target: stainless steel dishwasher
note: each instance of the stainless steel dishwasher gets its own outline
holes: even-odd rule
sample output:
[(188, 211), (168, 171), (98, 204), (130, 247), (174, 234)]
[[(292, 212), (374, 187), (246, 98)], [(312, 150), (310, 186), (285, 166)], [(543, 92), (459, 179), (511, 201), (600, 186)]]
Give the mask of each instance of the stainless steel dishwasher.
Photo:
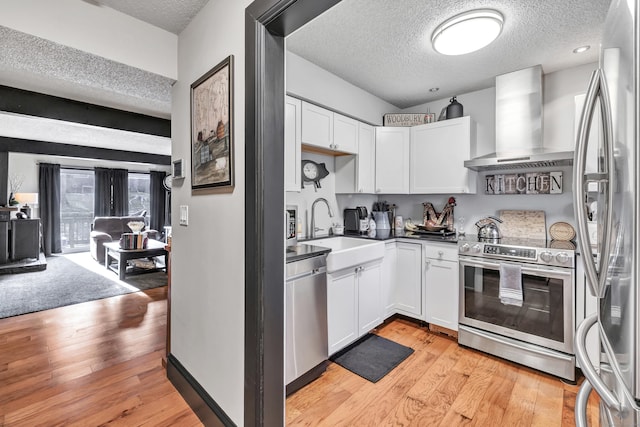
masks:
[(285, 330), (286, 344), (285, 357), (286, 361), (285, 372), (286, 392), (290, 394), (317, 378), (326, 370), (328, 355), (327, 314), (326, 255), (322, 255), (291, 262), (286, 265), (286, 287), (285, 291), (286, 307), (286, 317)]

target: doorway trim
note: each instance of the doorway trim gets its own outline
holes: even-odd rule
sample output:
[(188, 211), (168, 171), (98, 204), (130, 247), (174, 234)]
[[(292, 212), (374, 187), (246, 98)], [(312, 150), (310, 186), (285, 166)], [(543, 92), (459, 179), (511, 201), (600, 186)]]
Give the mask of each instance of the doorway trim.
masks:
[(285, 394), (284, 373), (284, 266), (285, 262), (284, 229), (284, 107), (285, 85), (284, 77), (285, 37), (338, 3), (341, 0), (255, 0), (245, 11), (245, 183), (245, 345), (244, 422), (246, 426), (284, 425)]

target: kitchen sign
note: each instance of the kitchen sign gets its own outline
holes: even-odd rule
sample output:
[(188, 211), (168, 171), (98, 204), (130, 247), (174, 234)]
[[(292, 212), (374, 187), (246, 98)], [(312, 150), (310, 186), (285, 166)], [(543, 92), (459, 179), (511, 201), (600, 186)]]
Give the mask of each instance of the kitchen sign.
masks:
[(387, 126), (404, 127), (421, 125), (427, 123), (431, 123), (436, 121), (434, 113), (388, 113), (383, 115), (383, 125)]
[(485, 175), (485, 194), (500, 195), (507, 194), (511, 195), (516, 194), (562, 194), (562, 180), (563, 176), (561, 171), (556, 172), (537, 172), (521, 174), (511, 174), (489, 175)]

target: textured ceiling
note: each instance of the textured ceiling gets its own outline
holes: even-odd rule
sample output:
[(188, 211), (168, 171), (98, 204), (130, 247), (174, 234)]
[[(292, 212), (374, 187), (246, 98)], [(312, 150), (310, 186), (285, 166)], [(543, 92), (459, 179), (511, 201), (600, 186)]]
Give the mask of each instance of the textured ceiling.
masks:
[(145, 0), (141, 1), (123, 0), (91, 0), (90, 3), (102, 5), (109, 7), (175, 34), (179, 34), (206, 4), (209, 0)]
[(57, 96), (66, 97), (85, 102), (166, 118), (170, 118), (171, 108), (171, 79), (47, 40), (0, 26), (0, 78), (3, 85), (16, 87)]
[[(287, 38), (287, 49), (351, 83), (400, 108), (407, 108), (427, 102), (493, 86), (496, 75), (540, 64), (545, 74), (561, 69), (598, 61), (598, 45), (610, 0), (542, 0), (524, 1), (502, 0), (344, 0)], [(494, 43), (474, 53), (458, 56), (447, 56), (436, 53), (430, 43), (431, 34), (440, 23), (454, 15), (477, 8), (489, 8), (499, 10), (505, 18), (502, 34)], [(573, 54), (572, 49), (583, 45), (591, 45), (591, 49), (583, 54)], [(439, 91), (435, 93), (428, 92), (431, 87), (439, 87)]]

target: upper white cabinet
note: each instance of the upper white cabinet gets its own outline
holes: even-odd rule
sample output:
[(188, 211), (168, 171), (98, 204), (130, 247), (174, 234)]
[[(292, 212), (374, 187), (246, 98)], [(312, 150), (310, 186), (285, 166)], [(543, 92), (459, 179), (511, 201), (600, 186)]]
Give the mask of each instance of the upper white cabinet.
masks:
[(458, 331), (458, 318), (459, 304), (458, 300), (459, 290), (459, 275), (457, 246), (445, 243), (441, 244), (428, 242), (423, 244), (425, 256), (425, 275), (424, 280), (425, 284), (426, 304), (425, 321), (454, 331)]
[(358, 122), (350, 118), (333, 112), (324, 108), (302, 101), (302, 143), (308, 145), (332, 151), (355, 154), (358, 149)]
[(340, 156), (335, 158), (336, 178), (335, 184), (337, 193), (358, 193), (371, 194), (375, 192), (375, 136), (376, 132), (374, 127), (363, 123), (357, 123), (358, 127), (358, 154), (351, 156)]
[(348, 153), (358, 153), (358, 144), (359, 122), (348, 117), (333, 112), (334, 127), (333, 136), (333, 144), (332, 149)]
[(383, 194), (405, 194), (409, 192), (410, 139), (410, 128), (406, 127), (376, 127), (376, 132), (375, 175), (375, 192)]
[(333, 116), (333, 112), (306, 102), (302, 102), (302, 143), (324, 148), (330, 149), (333, 142), (333, 129), (334, 125)]
[(460, 118), (411, 127), (410, 158), (410, 178), (409, 193), (425, 194), (477, 193), (477, 172), (471, 170), (464, 167), (464, 161), (472, 157), (471, 151), (475, 144), (475, 126), (468, 115)]
[(302, 133), (301, 118), (301, 108), (302, 104), (300, 100), (287, 96), (286, 95), (285, 99), (284, 159), (285, 191), (301, 191), (301, 137)]

